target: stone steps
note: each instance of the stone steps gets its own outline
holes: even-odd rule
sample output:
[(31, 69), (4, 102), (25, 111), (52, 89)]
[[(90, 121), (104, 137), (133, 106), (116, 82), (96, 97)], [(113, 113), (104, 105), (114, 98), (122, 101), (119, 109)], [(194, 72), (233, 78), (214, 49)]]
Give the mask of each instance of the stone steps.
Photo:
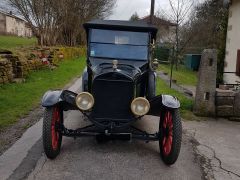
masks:
[(232, 97), (228, 96), (223, 97), (225, 96), (218, 97), (217, 95), (216, 100), (216, 106), (225, 106), (223, 105), (233, 106), (235, 101), (235, 96), (230, 96)]
[(233, 121), (240, 122), (240, 117), (232, 117), (228, 119), (231, 121)]
[(216, 106), (216, 115), (220, 117), (230, 117), (234, 116), (234, 106), (232, 105), (233, 106), (227, 105), (223, 105), (219, 106)]
[(235, 114), (235, 110), (234, 108), (235, 104), (236, 92), (232, 91), (233, 90), (228, 90), (216, 89), (216, 115), (220, 117), (233, 117)]

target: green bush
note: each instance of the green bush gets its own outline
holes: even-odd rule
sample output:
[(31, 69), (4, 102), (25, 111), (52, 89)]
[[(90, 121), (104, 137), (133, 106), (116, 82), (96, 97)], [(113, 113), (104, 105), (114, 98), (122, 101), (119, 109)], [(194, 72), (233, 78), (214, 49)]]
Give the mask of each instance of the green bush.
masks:
[[(55, 51), (54, 53), (54, 57), (53, 61), (55, 64), (64, 59), (65, 60), (69, 60), (82, 57), (86, 57), (86, 54), (87, 50), (85, 46), (81, 46), (83, 47), (61, 47), (60, 46), (59, 51)], [(62, 54), (63, 58), (61, 56)]]

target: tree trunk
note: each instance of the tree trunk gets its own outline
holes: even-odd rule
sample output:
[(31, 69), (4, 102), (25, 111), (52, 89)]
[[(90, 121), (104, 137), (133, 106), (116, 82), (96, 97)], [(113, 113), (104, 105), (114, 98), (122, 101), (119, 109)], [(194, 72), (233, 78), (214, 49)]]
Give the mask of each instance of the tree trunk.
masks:
[(176, 46), (175, 59), (176, 63), (175, 61), (176, 69), (177, 71), (178, 69), (178, 64), (179, 58), (178, 60), (179, 54), (179, 26), (177, 21), (176, 32)]

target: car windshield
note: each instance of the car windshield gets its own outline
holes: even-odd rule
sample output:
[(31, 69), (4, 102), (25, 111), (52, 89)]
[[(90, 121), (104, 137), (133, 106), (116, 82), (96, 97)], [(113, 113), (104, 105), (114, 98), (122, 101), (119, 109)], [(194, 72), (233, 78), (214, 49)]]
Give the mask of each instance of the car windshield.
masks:
[(91, 31), (90, 44), (90, 56), (93, 57), (105, 58), (122, 59), (136, 60), (145, 61), (148, 59), (148, 50), (149, 34), (144, 32), (138, 32), (118, 31), (108, 30), (92, 29)]

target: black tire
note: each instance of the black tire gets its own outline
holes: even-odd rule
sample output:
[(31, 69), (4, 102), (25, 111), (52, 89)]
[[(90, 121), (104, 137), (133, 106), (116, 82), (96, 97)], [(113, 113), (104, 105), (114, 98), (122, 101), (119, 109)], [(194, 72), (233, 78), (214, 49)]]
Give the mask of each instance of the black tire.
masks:
[[(182, 125), (181, 120), (180, 113), (178, 109), (171, 109), (165, 108), (161, 114), (159, 126), (160, 138), (159, 140), (160, 154), (163, 161), (166, 165), (170, 165), (174, 164), (177, 160), (180, 152), (181, 147), (182, 135)], [(169, 118), (170, 120), (172, 116), (172, 126), (167, 124), (171, 124)], [(171, 146), (167, 146), (167, 144), (171, 144)], [(168, 137), (172, 136), (171, 137), (171, 138)], [(165, 141), (164, 139), (165, 136)], [(172, 148), (167, 148), (170, 147)]]
[[(62, 135), (61, 133), (56, 131), (56, 128), (54, 128), (55, 130), (56, 136), (53, 137), (52, 134), (53, 136), (52, 130), (53, 132), (52, 126), (53, 128), (53, 121), (57, 122), (54, 119), (56, 115), (55, 116), (55, 112), (58, 111), (59, 115), (59, 118), (58, 125), (60, 125), (59, 122), (62, 123), (63, 123), (63, 111), (58, 108), (60, 107), (49, 107), (45, 109), (43, 121), (43, 130), (42, 128), (43, 143), (44, 151), (46, 155), (49, 159), (54, 159), (59, 155), (61, 147), (62, 139)], [(57, 139), (56, 137), (57, 135)]]

